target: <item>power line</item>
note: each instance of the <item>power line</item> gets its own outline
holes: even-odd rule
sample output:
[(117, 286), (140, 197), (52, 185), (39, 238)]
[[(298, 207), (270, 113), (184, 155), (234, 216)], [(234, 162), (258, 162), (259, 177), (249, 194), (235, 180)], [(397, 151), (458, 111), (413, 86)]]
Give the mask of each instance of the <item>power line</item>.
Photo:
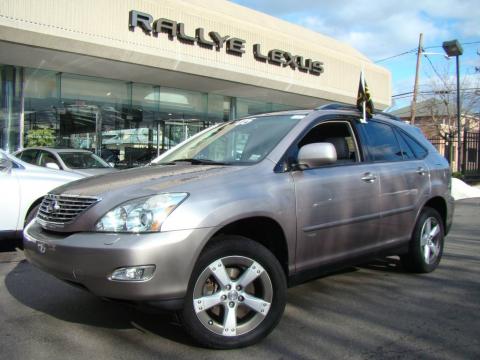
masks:
[[(408, 54), (417, 52), (417, 50), (416, 48), (401, 53), (384, 58), (374, 61), (374, 63), (378, 63), (395, 58)], [(480, 44), (480, 41), (472, 41), (474, 42), (461, 43), (462, 46), (474, 45), (475, 44)], [(423, 49), (427, 49), (442, 48), (441, 44), (436, 46), (433, 46), (423, 47)]]
[[(454, 90), (427, 90), (425, 91), (420, 91), (419, 94), (426, 95), (447, 94), (454, 93)], [(408, 92), (401, 93), (393, 95), (392, 94), (392, 98), (404, 98), (409, 97), (413, 95), (413, 90)], [(462, 88), (462, 92), (467, 93), (477, 93), (480, 89), (480, 88)]]
[(382, 62), (388, 60), (405, 55), (407, 54), (414, 53), (418, 50), (416, 49), (412, 49), (405, 52), (395, 55), (389, 57), (374, 61), (376, 63)]
[(445, 80), (439, 73), (433, 64), (428, 55), (425, 54), (425, 56), (427, 59), (433, 70), (438, 77), (443, 83), (445, 87), (446, 88), (448, 89), (449, 87), (446, 81)]
[[(475, 41), (473, 42), (461, 43), (462, 46), (474, 45), (475, 44), (480, 44), (480, 41)], [(442, 47), (444, 46), (439, 45), (441, 46), (436, 45), (438, 46), (432, 46), (426, 47), (423, 49), (443, 48)]]

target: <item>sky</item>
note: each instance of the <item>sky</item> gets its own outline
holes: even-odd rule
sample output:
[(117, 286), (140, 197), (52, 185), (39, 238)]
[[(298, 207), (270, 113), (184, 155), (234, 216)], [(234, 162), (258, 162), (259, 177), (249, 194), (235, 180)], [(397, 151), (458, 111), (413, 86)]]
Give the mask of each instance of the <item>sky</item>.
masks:
[[(386, 67), (392, 74), (392, 95), (412, 92), (414, 84), (416, 62), (419, 34), (423, 32), (423, 46), (427, 55), (422, 57), (420, 76), (420, 92), (439, 88), (444, 82), (455, 84), (455, 58), (447, 59), (441, 46), (443, 41), (457, 39), (463, 45), (464, 53), (460, 58), (461, 80), (461, 88), (480, 88), (480, 72), (476, 72), (475, 66), (480, 68), (480, 28), (480, 4), (479, 0), (324, 0), (233, 0), (233, 2), (305, 27), (346, 43), (357, 49), (379, 65)], [(404, 96), (394, 96), (393, 109), (408, 105), (411, 100), (411, 93)], [(430, 96), (424, 93), (421, 98)]]

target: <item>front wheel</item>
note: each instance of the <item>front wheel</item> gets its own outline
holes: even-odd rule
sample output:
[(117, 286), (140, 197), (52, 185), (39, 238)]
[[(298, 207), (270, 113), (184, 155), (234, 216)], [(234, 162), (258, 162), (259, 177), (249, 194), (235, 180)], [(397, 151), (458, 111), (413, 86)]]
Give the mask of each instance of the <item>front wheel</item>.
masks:
[(443, 221), (439, 213), (434, 209), (426, 207), (422, 210), (415, 226), (409, 248), (409, 252), (401, 257), (402, 262), (406, 269), (412, 272), (421, 273), (427, 273), (435, 270), (439, 263), (443, 254), (444, 238), (444, 232)]
[(208, 246), (200, 256), (192, 275), (188, 290), (184, 309), (181, 314), (182, 321), (188, 333), (199, 343), (204, 346), (221, 349), (229, 349), (251, 345), (264, 337), (277, 325), (283, 313), (286, 301), (286, 281), (284, 271), (276, 258), (270, 251), (260, 244), (249, 239), (237, 236), (230, 236), (215, 240), (213, 245)]

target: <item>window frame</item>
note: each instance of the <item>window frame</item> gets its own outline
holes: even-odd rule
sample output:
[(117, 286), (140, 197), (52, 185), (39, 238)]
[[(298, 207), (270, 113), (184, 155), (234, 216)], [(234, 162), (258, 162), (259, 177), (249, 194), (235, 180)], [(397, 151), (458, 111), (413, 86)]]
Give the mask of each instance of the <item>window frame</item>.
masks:
[[(37, 163), (39, 155), (40, 150), (38, 149), (28, 149), (28, 148), (19, 152), (19, 153), (15, 156), (26, 163), (33, 165), (37, 165)], [(34, 152), (35, 154), (34, 158), (33, 156), (33, 161), (31, 162), (24, 159), (21, 157), (27, 152)]]
[(368, 133), (361, 123), (356, 124), (361, 135), (361, 140), (363, 144), (365, 153), (366, 154), (365, 161), (369, 163), (394, 163), (406, 161), (410, 161), (410, 159), (405, 159), (402, 150), (400, 143), (397, 137), (396, 131), (398, 127), (385, 121), (375, 118), (367, 120), (371, 122), (377, 123), (388, 126), (392, 131), (398, 147), (402, 153), (402, 158), (397, 160), (375, 160), (375, 158), (370, 150), (370, 145)]
[[(47, 155), (47, 156), (53, 158), (53, 159), (58, 166), (61, 171), (63, 168), (62, 164), (59, 162), (57, 157), (54, 153), (47, 150), (42, 149), (38, 151), (36, 162), (38, 163), (36, 165), (43, 167), (46, 167), (46, 162), (44, 166), (40, 164), (40, 160), (42, 160), (42, 153), (48, 154)], [(44, 154), (43, 156), (45, 156)]]
[(343, 115), (340, 114), (336, 115), (323, 115), (311, 121), (309, 125), (305, 127), (299, 135), (292, 142), (278, 163), (274, 170), (276, 172), (287, 172), (298, 171), (297, 162), (298, 156), (299, 144), (312, 129), (323, 124), (335, 122), (338, 123), (344, 123), (347, 125), (354, 140), (356, 152), (356, 158), (355, 162), (348, 162), (328, 164), (313, 168), (302, 169), (301, 171), (306, 171), (316, 169), (343, 166), (354, 166), (364, 164), (366, 158), (360, 135), (359, 134), (356, 128), (352, 123), (358, 121), (357, 117), (350, 115)]
[[(398, 132), (397, 136), (402, 136), (407, 139), (415, 143), (421, 148), (424, 150), (424, 154), (422, 157), (418, 157), (416, 153), (409, 144), (407, 140), (405, 140), (406, 143), (409, 148), (413, 154), (415, 158), (411, 160), (421, 160), (425, 159), (428, 155), (429, 153), (428, 149), (410, 135), (404, 130), (398, 127), (395, 127), (396, 132)], [(411, 159), (407, 159), (405, 160), (409, 160)]]

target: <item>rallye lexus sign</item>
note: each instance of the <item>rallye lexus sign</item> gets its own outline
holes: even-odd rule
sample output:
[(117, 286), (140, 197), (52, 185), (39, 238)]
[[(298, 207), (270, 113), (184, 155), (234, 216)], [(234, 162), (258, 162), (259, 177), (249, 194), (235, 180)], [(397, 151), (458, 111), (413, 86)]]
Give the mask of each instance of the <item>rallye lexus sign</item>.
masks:
[[(184, 23), (164, 18), (160, 18), (154, 21), (152, 15), (142, 12), (132, 10), (129, 14), (129, 28), (132, 32), (137, 27), (141, 28), (145, 34), (156, 36), (160, 33), (166, 33), (169, 39), (173, 40), (177, 39), (181, 42), (192, 45), (196, 44), (201, 47), (221, 51), (225, 45), (227, 54), (241, 56), (245, 53), (246, 41), (236, 37), (232, 37), (228, 35), (222, 35), (212, 30), (207, 35), (204, 28), (195, 28), (195, 34), (187, 34)], [(256, 60), (275, 65), (285, 67), (290, 66), (293, 70), (297, 69), (317, 76), (324, 72), (324, 66), (323, 62), (306, 59), (302, 56), (294, 55), (290, 52), (278, 49), (272, 49), (262, 53), (261, 44), (253, 44), (253, 54)]]

